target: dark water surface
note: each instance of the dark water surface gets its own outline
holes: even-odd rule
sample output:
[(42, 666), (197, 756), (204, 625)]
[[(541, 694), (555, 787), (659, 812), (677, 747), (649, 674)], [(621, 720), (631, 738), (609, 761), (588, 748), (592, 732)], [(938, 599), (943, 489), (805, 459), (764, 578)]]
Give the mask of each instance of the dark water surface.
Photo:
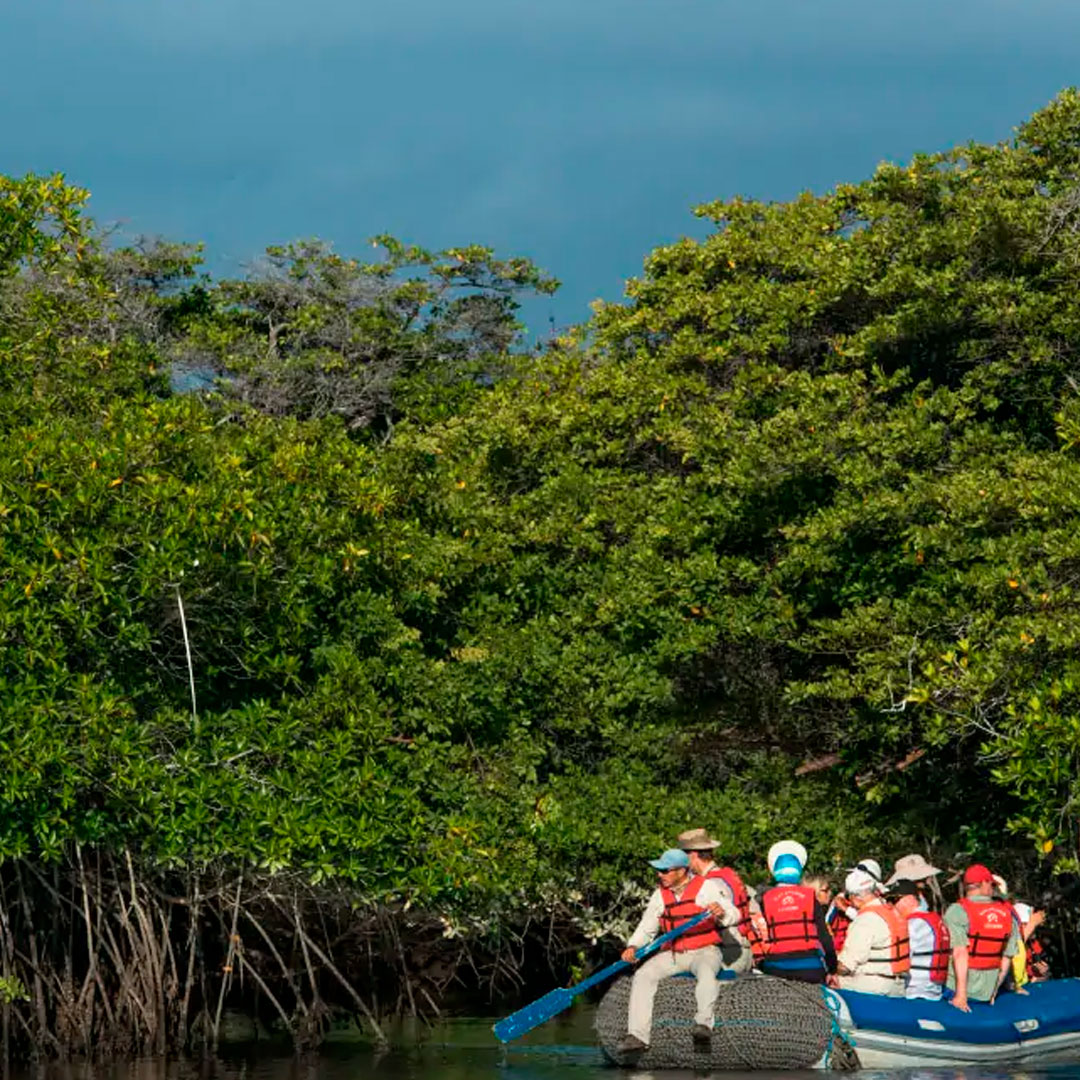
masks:
[[(506, 1048), (497, 1042), (490, 1029), (495, 1018), (457, 1019), (431, 1027), (420, 1024), (401, 1027), (391, 1033), (392, 1047), (379, 1051), (362, 1042), (330, 1042), (317, 1054), (299, 1057), (255, 1043), (225, 1051), (220, 1058), (204, 1063), (151, 1059), (107, 1066), (51, 1065), (12, 1071), (11, 1080), (616, 1080), (688, 1080), (709, 1075), (703, 1072), (670, 1070), (659, 1073), (615, 1069), (605, 1063), (593, 1040), (593, 1008), (579, 1007)], [(1080, 1080), (1080, 1066), (1014, 1070), (983, 1068), (860, 1072), (861, 1080)], [(828, 1074), (817, 1072), (732, 1072), (714, 1073), (723, 1080), (820, 1080)]]

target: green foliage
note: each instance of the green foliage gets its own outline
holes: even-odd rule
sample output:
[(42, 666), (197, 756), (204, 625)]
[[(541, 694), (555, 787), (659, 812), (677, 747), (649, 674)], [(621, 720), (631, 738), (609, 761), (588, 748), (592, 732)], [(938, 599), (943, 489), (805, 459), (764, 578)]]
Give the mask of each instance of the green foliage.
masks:
[[(776, 206), (739, 200), (702, 207), (717, 232), (654, 251), (624, 305), (601, 305), (593, 321), (539, 356), (508, 356), (517, 293), (554, 287), (529, 264), (470, 247), (434, 254), (383, 238), (384, 259), (364, 266), (315, 243), (270, 249), (266, 266), (241, 283), (201, 280), (198, 250), (165, 244), (106, 251), (78, 211), (84, 196), (56, 181), (3, 181), (0, 397), (0, 854), (60, 858), (72, 842), (128, 849), (173, 867), (237, 862), (351, 884), (361, 899), (403, 900), (495, 921), (551, 897), (616, 897), (641, 876), (641, 858), (692, 823), (718, 829), (727, 855), (754, 881), (769, 842), (797, 833), (820, 868), (929, 843), (954, 851), (1017, 831), (1075, 870), (1078, 731), (1076, 569), (1080, 564), (1080, 400), (1075, 359), (1080, 338), (1080, 96), (1067, 91), (1001, 146), (973, 146), (880, 168), (870, 180)], [(160, 374), (173, 362), (232, 373), (221, 395), (172, 395)], [(186, 612), (198, 701), (192, 714), (179, 598)]]
[(349, 429), (383, 436), (402, 415), (428, 421), (454, 413), (508, 366), (504, 354), (518, 336), (517, 297), (524, 292), (552, 293), (559, 285), (523, 258), (497, 259), (492, 250), (476, 245), (434, 253), (381, 235), (372, 242), (383, 257), (369, 264), (338, 256), (322, 241), (310, 241), (267, 248), (265, 260), (245, 280), (225, 282), (205, 296), (206, 304), (186, 318), (172, 350), (177, 363), (221, 372), (224, 391), (268, 414), (312, 419), (339, 417)]
[(0, 977), (0, 1006), (29, 1000), (29, 996), (24, 985), (18, 977)]

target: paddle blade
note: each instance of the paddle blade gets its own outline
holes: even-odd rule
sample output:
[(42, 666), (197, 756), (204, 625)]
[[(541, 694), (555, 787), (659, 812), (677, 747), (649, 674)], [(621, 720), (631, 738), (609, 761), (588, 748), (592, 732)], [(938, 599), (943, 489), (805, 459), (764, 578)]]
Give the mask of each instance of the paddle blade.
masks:
[(505, 1043), (515, 1039), (542, 1024), (552, 1017), (565, 1010), (573, 1002), (576, 989), (557, 988), (495, 1024), (493, 1028), (496, 1038)]

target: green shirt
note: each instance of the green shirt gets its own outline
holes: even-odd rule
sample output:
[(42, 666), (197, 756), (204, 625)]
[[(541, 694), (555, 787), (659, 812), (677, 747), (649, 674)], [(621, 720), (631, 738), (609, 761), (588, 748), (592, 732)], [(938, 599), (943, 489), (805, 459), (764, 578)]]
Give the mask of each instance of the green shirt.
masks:
[[(989, 1001), (996, 991), (999, 975), (998, 969), (978, 970), (969, 968), (967, 996), (970, 1001)], [(967, 947), (969, 943), (968, 933), (969, 921), (967, 913), (962, 905), (958, 902), (949, 906), (944, 915), (944, 920), (949, 930), (952, 947)], [(1007, 958), (1014, 956), (1019, 948), (1019, 939), (1014, 921), (1004, 954)], [(956, 988), (954, 965), (950, 962), (947, 985), (951, 990)], [(969, 897), (971, 901), (977, 903), (990, 903), (990, 897)]]

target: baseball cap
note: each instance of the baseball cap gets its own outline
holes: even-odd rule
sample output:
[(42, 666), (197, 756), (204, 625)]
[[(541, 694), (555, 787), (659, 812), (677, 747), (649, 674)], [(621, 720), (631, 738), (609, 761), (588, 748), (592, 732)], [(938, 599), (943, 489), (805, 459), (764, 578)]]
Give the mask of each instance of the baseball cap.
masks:
[(846, 868), (850, 871), (859, 871), (870, 875), (877, 882), (882, 882), (882, 873), (880, 865), (876, 860), (869, 858), (860, 860), (854, 867)]
[(993, 883), (994, 879), (994, 875), (985, 865), (979, 864), (973, 864), (964, 871), (962, 880), (965, 885), (988, 883)]
[(901, 879), (887, 888), (887, 896), (891, 898), (897, 898), (903, 896), (920, 896), (919, 887), (912, 880), (906, 879)]
[(1016, 902), (1013, 906), (1019, 919), (1023, 924), (1028, 922), (1032, 919), (1033, 911), (1032, 906), (1024, 902)]
[(657, 860), (649, 860), (649, 865), (658, 870), (670, 870), (678, 868), (685, 868), (689, 866), (689, 859), (687, 853), (679, 849), (666, 849)]
[(876, 891), (879, 884), (879, 880), (866, 870), (854, 869), (845, 877), (844, 891), (849, 895)]

